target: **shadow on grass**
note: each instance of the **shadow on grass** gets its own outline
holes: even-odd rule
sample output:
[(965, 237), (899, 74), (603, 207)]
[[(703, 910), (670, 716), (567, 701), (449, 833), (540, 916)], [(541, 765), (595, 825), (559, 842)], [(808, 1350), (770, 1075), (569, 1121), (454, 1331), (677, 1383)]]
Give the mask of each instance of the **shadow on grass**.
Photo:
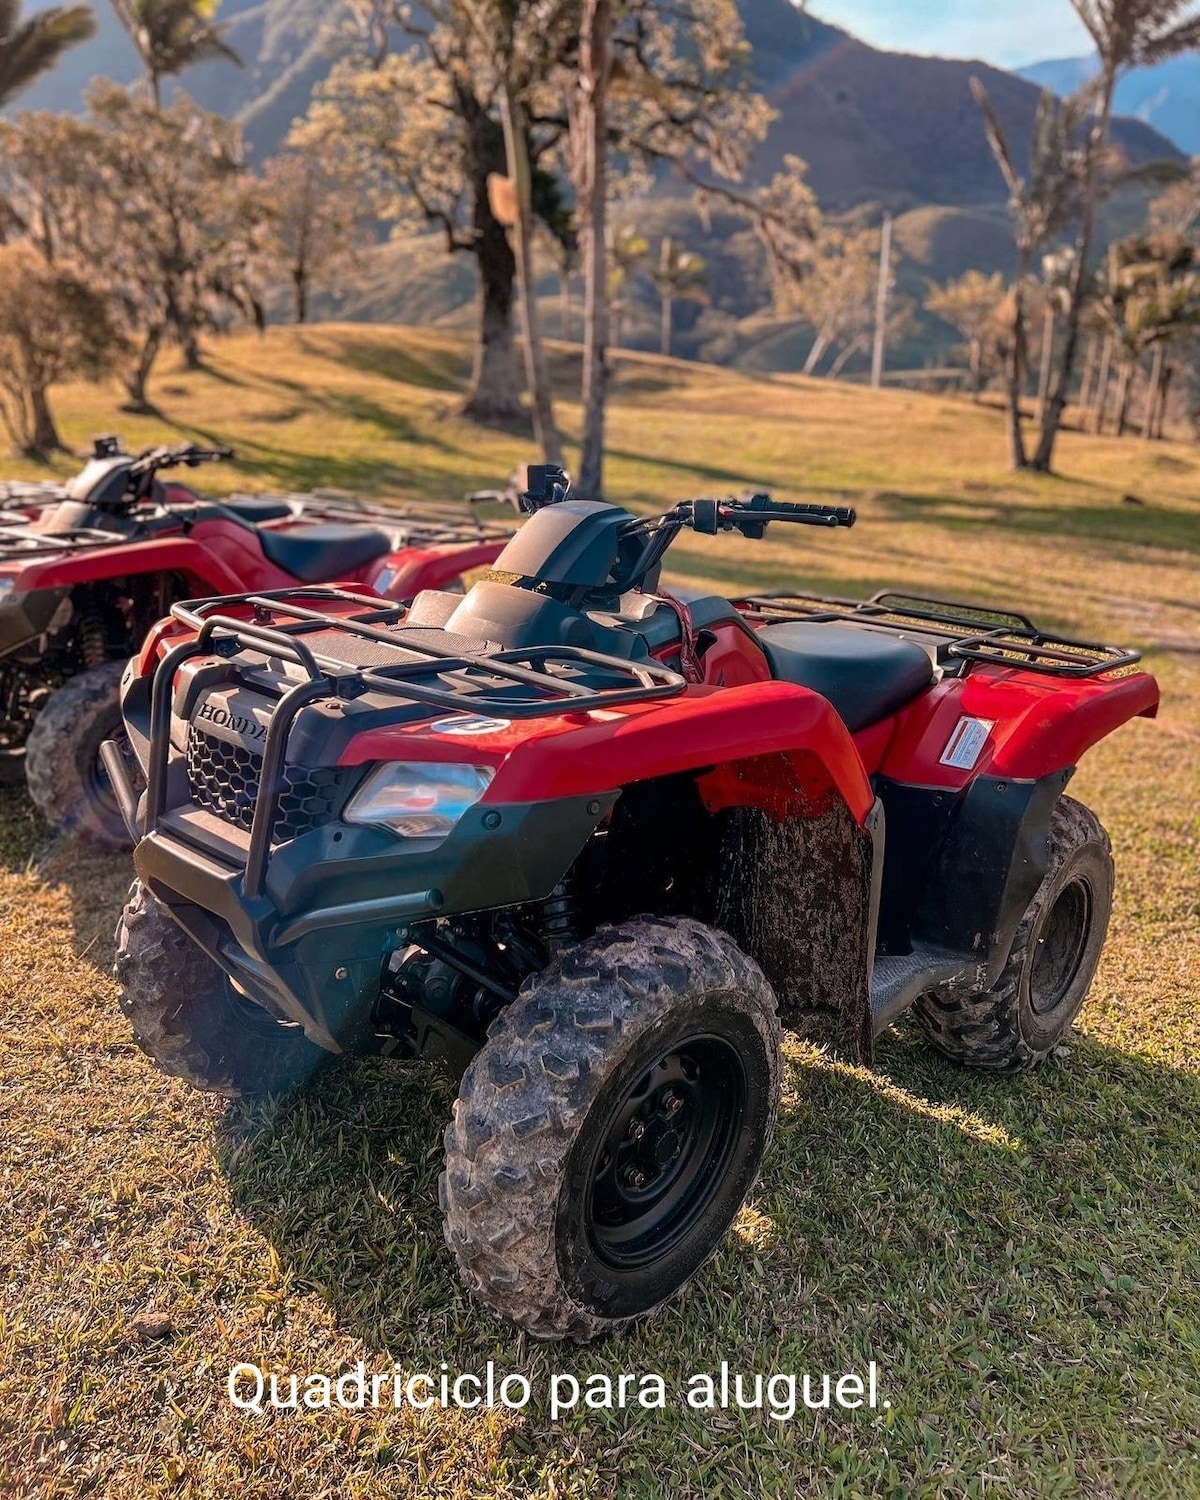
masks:
[[(443, 366), (430, 359), (420, 359), (410, 352), (382, 342), (342, 335), (336, 339), (336, 352), (331, 356), (338, 361), (361, 373), (420, 388), (450, 393), (460, 391), (467, 372), (464, 362), (448, 355)], [(301, 339), (300, 346), (304, 352), (315, 357), (330, 358), (331, 351), (311, 340)]]
[(1152, 506), (1128, 507), (1115, 498), (1111, 506), (1060, 506), (979, 501), (954, 495), (885, 492), (874, 495), (886, 514), (895, 519), (919, 519), (960, 533), (993, 535), (1005, 533), (1117, 543), (1123, 547), (1148, 546), (1177, 550), (1200, 551), (1200, 515)]
[[(453, 1087), (414, 1065), (346, 1065), (324, 1076), (296, 1101), (227, 1115), (214, 1144), (237, 1206), (276, 1249), (289, 1286), (321, 1295), (346, 1333), (405, 1368), (479, 1369), (488, 1358), (542, 1381), (556, 1368), (585, 1373), (655, 1370), (677, 1386), (726, 1359), (743, 1370), (855, 1370), (878, 1361), (897, 1409), (888, 1417), (892, 1453), (920, 1453), (926, 1426), (938, 1433), (943, 1464), (961, 1444), (963, 1464), (980, 1464), (980, 1433), (1023, 1432), (1026, 1445), (1069, 1433), (1108, 1456), (1124, 1449), (1119, 1419), (1132, 1379), (1143, 1392), (1187, 1379), (1186, 1338), (1169, 1311), (1187, 1275), (1185, 1246), (1194, 1218), (1200, 1080), (1087, 1041), (1033, 1077), (1012, 1081), (964, 1073), (904, 1033), (887, 1040), (875, 1075), (808, 1053), (792, 1055), (777, 1137), (755, 1197), (717, 1258), (685, 1295), (625, 1339), (565, 1352), (530, 1343), (466, 1298), (443, 1244), (436, 1183)], [(691, 1444), (712, 1431), (685, 1415), (677, 1425), (649, 1427), (623, 1456), (653, 1489), (655, 1465), (685, 1473)], [(832, 1419), (818, 1440), (780, 1428), (739, 1434), (761, 1448), (762, 1476), (813, 1461), (812, 1446), (844, 1440), (852, 1419)], [(588, 1414), (586, 1427), (598, 1444), (629, 1429), (619, 1414)], [(529, 1429), (520, 1440), (532, 1453), (553, 1437)]]

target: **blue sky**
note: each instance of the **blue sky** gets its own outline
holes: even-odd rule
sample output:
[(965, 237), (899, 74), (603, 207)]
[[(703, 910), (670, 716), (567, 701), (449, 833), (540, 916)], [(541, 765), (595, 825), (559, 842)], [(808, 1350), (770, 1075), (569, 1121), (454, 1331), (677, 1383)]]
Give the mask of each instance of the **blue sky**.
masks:
[(871, 44), (888, 49), (985, 60), (1009, 68), (1037, 61), (1082, 55), (1092, 50), (1068, 0), (1006, 0), (1001, 6), (987, 0), (865, 0), (810, 0), (809, 8), (816, 17), (844, 27)]

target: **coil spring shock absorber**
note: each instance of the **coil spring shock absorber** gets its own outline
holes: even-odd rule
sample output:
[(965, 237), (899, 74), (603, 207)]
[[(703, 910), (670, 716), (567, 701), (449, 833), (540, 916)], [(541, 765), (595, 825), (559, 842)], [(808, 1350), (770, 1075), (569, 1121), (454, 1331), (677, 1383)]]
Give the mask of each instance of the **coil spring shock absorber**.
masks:
[(576, 942), (580, 936), (573, 879), (568, 875), (555, 889), (541, 906), (539, 928), (541, 938), (547, 950), (553, 953)]
[(96, 612), (90, 610), (80, 616), (78, 636), (84, 669), (87, 670), (104, 665), (109, 659), (107, 635), (103, 621)]

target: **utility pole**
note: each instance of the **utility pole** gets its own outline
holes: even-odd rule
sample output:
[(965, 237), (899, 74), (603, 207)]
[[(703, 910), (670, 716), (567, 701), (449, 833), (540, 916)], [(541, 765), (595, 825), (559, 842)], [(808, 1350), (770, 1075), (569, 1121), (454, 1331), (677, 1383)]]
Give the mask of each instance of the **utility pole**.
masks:
[(888, 311), (891, 288), (891, 256), (893, 221), (890, 213), (884, 215), (876, 314), (876, 320), (871, 383), (876, 390), (882, 386), (884, 370)]

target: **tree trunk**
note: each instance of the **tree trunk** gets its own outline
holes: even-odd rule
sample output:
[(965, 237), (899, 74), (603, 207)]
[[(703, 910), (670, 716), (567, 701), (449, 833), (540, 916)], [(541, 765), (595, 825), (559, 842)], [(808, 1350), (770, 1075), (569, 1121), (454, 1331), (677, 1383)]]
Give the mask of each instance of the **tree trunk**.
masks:
[(1175, 373), (1175, 366), (1166, 366), (1163, 375), (1155, 422), (1154, 436), (1155, 440), (1162, 440), (1164, 436), (1166, 416), (1171, 387)]
[(49, 404), (48, 391), (40, 386), (29, 391), (30, 429), (24, 455), (32, 459), (45, 459), (57, 452), (66, 451), (60, 436)]
[(474, 255), (478, 271), (477, 311), (478, 327), (471, 384), (461, 414), (482, 424), (508, 426), (529, 421), (520, 399), (523, 381), (514, 338), (513, 315), (516, 262), (508, 235), (491, 211), (487, 185), (490, 163), (481, 142), (472, 155), (472, 188), (474, 208)]
[(1116, 81), (1115, 74), (1111, 67), (1105, 71), (1088, 145), (1089, 165), (1079, 231), (1075, 248), (1075, 261), (1069, 287), (1064, 341), (1041, 427), (1041, 433), (1031, 467), (1040, 472), (1050, 472), (1057, 438), (1066, 406), (1078, 347), (1097, 212), (1098, 173), (1108, 133)]
[(308, 322), (309, 302), (309, 278), (307, 270), (300, 266), (296, 266), (293, 271), (296, 321), (298, 325), (304, 325)]
[(1081, 382), (1080, 404), (1081, 410), (1081, 429), (1086, 431), (1089, 425), (1094, 393), (1094, 383), (1097, 370), (1097, 339), (1093, 336), (1088, 342)]
[(1026, 356), (1026, 340), (1023, 290), (1028, 273), (1028, 255), (1023, 253), (1018, 260), (1016, 284), (1014, 288), (1013, 324), (1008, 366), (1008, 431), (1011, 468), (1015, 471), (1021, 471), (1029, 467), (1022, 424), (1022, 402)]
[(1164, 357), (1164, 348), (1161, 342), (1155, 345), (1152, 358), (1152, 368), (1146, 400), (1146, 406), (1143, 421), (1143, 439), (1148, 442), (1154, 438), (1163, 381)]
[(968, 346), (970, 381), (973, 402), (978, 403), (981, 398), (983, 381), (982, 376), (982, 340), (977, 336), (971, 336)]
[(1118, 388), (1117, 407), (1114, 425), (1114, 435), (1119, 438), (1125, 435), (1132, 384), (1133, 360), (1127, 360), (1122, 363)]
[(853, 339), (844, 349), (832, 366), (829, 373), (829, 378), (835, 381), (839, 379), (850, 359), (861, 350), (861, 344)]
[(562, 450), (555, 419), (550, 380), (540, 333), (533, 259), (532, 184), (524, 117), (510, 78), (505, 78), (501, 90), (501, 108), (510, 177), (514, 185), (517, 203), (517, 222), (515, 228), (517, 270), (521, 293), (521, 310), (524, 333), (526, 374), (531, 396), (535, 437), (547, 465), (562, 465)]
[(1048, 299), (1044, 316), (1039, 381), (1037, 420), (1039, 425), (1044, 424), (1047, 412), (1057, 318), (1056, 311), (1052, 301)]
[[(586, 0), (581, 31), (576, 136), (577, 194), (583, 229), (582, 245), (585, 288), (583, 343), (583, 409), (579, 493), (585, 498), (602, 498), (606, 408), (609, 377), (608, 350), (610, 305), (608, 281), (607, 186), (608, 170), (607, 101), (611, 76), (612, 0)], [(615, 338), (619, 348), (620, 334), (618, 321)]]
[(819, 332), (811, 348), (802, 373), (807, 376), (815, 376), (817, 369), (829, 346), (830, 340), (826, 332)]
[(154, 414), (155, 410), (148, 396), (148, 384), (162, 344), (163, 330), (162, 326), (155, 326), (147, 332), (136, 366), (123, 378), (128, 398), (123, 410), (131, 413), (149, 415)]
[(1098, 435), (1103, 433), (1107, 409), (1112, 367), (1113, 345), (1111, 335), (1106, 335), (1103, 345), (1095, 399), (1095, 410), (1092, 430)]
[(671, 351), (673, 324), (673, 291), (671, 283), (671, 270), (674, 247), (671, 238), (668, 236), (663, 239), (661, 247), (660, 268), (661, 323), (660, 330), (660, 352), (663, 357), (669, 357)]

